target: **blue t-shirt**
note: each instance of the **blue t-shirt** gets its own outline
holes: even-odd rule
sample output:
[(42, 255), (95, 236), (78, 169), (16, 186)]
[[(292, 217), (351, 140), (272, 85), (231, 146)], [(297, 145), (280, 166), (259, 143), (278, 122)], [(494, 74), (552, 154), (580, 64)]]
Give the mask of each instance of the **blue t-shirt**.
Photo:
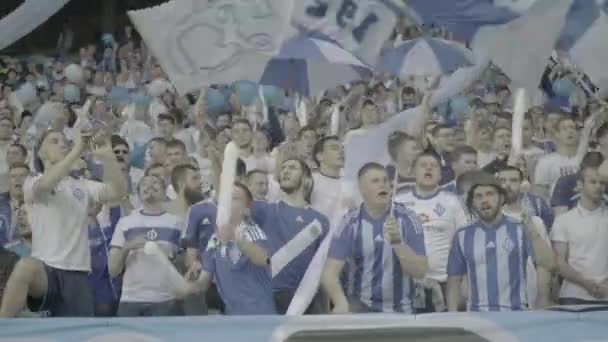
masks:
[(108, 260), (111, 240), (118, 222), (121, 216), (121, 211), (120, 207), (111, 207), (109, 210), (109, 218), (106, 222), (88, 225), (90, 246), (91, 252), (91, 265), (92, 269), (89, 275), (89, 282), (93, 290), (94, 298), (96, 304), (111, 304), (117, 302), (120, 297), (121, 284), (119, 276), (111, 280), (108, 269)]
[(214, 233), (216, 225), (217, 207), (211, 200), (205, 200), (191, 206), (187, 215), (187, 224), (185, 236), (185, 243), (187, 247), (199, 249), (198, 250), (201, 256), (206, 249), (209, 241), (209, 240)]
[[(244, 255), (235, 242), (220, 242), (214, 234), (209, 240), (202, 259), (202, 267), (203, 271), (210, 273), (225, 306), (226, 315), (253, 315), (276, 314), (273, 295), (270, 265), (262, 266), (253, 263)], [(267, 250), (268, 239), (265, 233), (257, 226), (253, 224), (241, 225), (246, 239)]]

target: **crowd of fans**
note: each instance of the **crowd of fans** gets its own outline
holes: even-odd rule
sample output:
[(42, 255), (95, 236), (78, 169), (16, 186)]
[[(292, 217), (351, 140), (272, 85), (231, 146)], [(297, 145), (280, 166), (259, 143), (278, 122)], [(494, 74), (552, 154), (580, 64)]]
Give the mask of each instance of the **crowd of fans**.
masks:
[[(549, 69), (543, 81), (543, 96), (524, 115), (522, 152), (516, 156), (512, 147), (513, 90), (508, 77), (490, 65), (477, 82), (463, 86), (463, 92), (431, 107), (429, 99), (438, 85), (424, 78), (379, 76), (332, 89), (317, 98), (301, 99), (291, 92), (278, 90), (266, 110), (258, 99), (245, 105), (239, 84), (212, 86), (184, 96), (176, 94), (162, 69), (130, 27), (116, 41), (108, 34), (98, 43), (80, 48), (78, 56), (3, 58), (0, 67), (0, 247), (0, 316), (129, 316), (285, 314), (325, 236), (330, 241), (318, 291), (305, 313), (488, 311), (541, 309), (554, 304), (608, 303), (608, 214), (605, 182), (608, 176), (608, 128), (605, 103), (577, 85), (569, 71), (558, 65)], [(388, 166), (371, 160), (360, 167), (354, 180), (344, 177), (345, 147), (354, 138), (381, 130), (387, 133), (377, 141), (392, 159)], [(232, 141), (239, 150), (229, 224), (217, 227), (217, 199), (225, 147)], [(187, 281), (187, 286), (176, 286), (147, 242), (154, 242)], [(417, 36), (421, 30), (407, 27), (398, 38)], [(332, 129), (332, 112), (339, 110), (339, 130)], [(213, 106), (212, 97), (221, 94), (227, 102)], [(305, 114), (297, 102), (307, 102)]]

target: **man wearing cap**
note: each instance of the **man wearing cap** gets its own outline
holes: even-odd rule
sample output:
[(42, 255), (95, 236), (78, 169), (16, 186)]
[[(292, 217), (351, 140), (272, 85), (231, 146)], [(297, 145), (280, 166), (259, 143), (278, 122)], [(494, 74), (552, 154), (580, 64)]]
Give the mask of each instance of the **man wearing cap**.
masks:
[(530, 257), (540, 266), (548, 270), (554, 269), (554, 256), (543, 240), (533, 229), (528, 229), (527, 218), (522, 221), (510, 218), (501, 213), (505, 200), (505, 192), (496, 178), (489, 174), (481, 174), (468, 192), (467, 206), (478, 215), (477, 220), (459, 230), (454, 236), (448, 257), (447, 304), (449, 311), (457, 311), (461, 296), (461, 286), (464, 276), (469, 281), (467, 311), (512, 311), (525, 310), (528, 306), (526, 266)]

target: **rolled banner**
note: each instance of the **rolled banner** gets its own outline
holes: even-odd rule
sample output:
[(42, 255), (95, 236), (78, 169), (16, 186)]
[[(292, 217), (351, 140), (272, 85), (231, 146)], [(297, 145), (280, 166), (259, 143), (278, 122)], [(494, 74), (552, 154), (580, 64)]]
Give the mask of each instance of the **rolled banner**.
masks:
[(180, 293), (186, 292), (189, 286), (188, 281), (184, 277), (175, 267), (166, 254), (165, 254), (157, 243), (153, 241), (147, 241), (144, 246), (143, 250), (146, 255), (152, 256), (163, 266), (161, 271), (165, 273), (167, 279), (172, 286), (175, 292)]
[(523, 150), (523, 130), (524, 116), (527, 109), (527, 105), (526, 92), (524, 88), (517, 89), (515, 94), (514, 109), (512, 125), (512, 146), (511, 159), (510, 163), (516, 163), (518, 158), (522, 156)]
[(264, 94), (264, 89), (262, 85), (260, 85), (258, 86), (259, 92), (259, 97), (261, 102), (262, 108), (263, 119), (263, 123), (267, 123), (268, 121), (268, 108)]
[(339, 135), (340, 123), (340, 104), (335, 104), (332, 110), (330, 127), (331, 135), (337, 136)]
[(308, 122), (308, 116), (307, 105), (304, 97), (303, 96), (299, 96), (298, 98), (298, 102), (296, 110), (296, 115), (300, 123), (301, 127), (307, 126)]
[(217, 227), (223, 227), (228, 225), (230, 219), (233, 189), (236, 176), (236, 167), (239, 156), (239, 150), (235, 143), (232, 140), (225, 148), (221, 174), (218, 201), (217, 217), (216, 221)]

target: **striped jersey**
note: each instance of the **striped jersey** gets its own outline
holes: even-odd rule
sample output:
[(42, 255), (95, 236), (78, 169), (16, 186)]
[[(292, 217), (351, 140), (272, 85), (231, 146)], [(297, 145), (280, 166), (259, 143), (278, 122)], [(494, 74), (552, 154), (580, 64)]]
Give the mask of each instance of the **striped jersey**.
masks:
[[(388, 216), (389, 212), (379, 218), (372, 218), (362, 206), (352, 210), (345, 216), (332, 240), (329, 251), (329, 258), (346, 261), (345, 280), (346, 294), (349, 299), (361, 302), (375, 312), (398, 312), (411, 313), (414, 293), (414, 287), (412, 279), (402, 272), (398, 258), (389, 242), (384, 240), (384, 225)], [(425, 249), (423, 228), (417, 219), (415, 213), (399, 203), (394, 203), (394, 214), (399, 226), (403, 243), (407, 244), (418, 255), (425, 255)]]
[(528, 302), (526, 285), (527, 277), (526, 266), (529, 259), (534, 257), (531, 242), (526, 235), (521, 221), (503, 215), (497, 223), (490, 225), (484, 224), (479, 220), (459, 230), (454, 236), (449, 254), (447, 269), (448, 276), (466, 276), (469, 284), (468, 311), (510, 311), (523, 310), (528, 307)]

